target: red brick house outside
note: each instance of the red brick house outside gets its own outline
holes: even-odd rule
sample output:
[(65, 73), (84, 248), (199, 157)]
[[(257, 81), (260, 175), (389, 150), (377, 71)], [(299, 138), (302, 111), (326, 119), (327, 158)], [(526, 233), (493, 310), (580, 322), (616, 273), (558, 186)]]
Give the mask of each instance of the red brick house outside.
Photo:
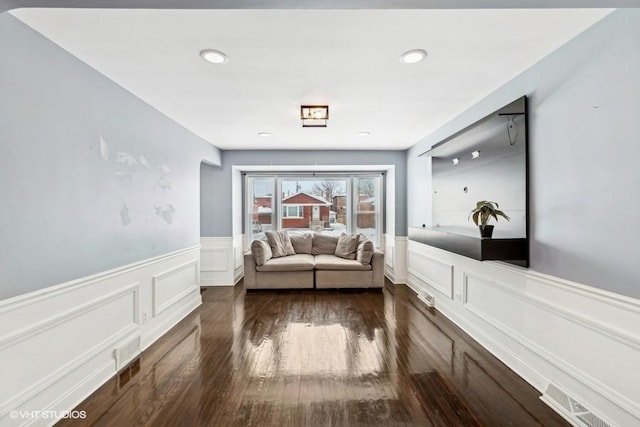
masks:
[(256, 196), (254, 198), (254, 205), (266, 208), (271, 208), (272, 206), (272, 196), (273, 195), (269, 194), (268, 195)]
[(357, 228), (375, 228), (375, 197), (370, 197), (366, 195), (361, 194), (358, 206), (357, 219)]
[(268, 194), (270, 195), (256, 196), (254, 198), (254, 202), (252, 212), (252, 220), (260, 224), (272, 224), (272, 195)]
[(346, 217), (347, 213), (346, 204), (346, 195), (342, 194), (343, 195), (337, 195), (333, 196), (332, 201), (332, 208), (336, 213), (336, 222), (346, 225)]
[[(364, 194), (360, 194), (356, 219), (357, 224), (355, 225), (359, 228), (375, 228), (375, 223), (376, 213), (375, 206), (376, 198)], [(332, 208), (337, 212), (336, 221), (342, 224), (346, 224), (347, 220), (348, 210), (346, 204), (346, 195), (335, 195), (332, 200)]]
[(330, 220), (330, 206), (332, 205), (321, 197), (301, 192), (282, 198), (282, 228), (327, 228)]

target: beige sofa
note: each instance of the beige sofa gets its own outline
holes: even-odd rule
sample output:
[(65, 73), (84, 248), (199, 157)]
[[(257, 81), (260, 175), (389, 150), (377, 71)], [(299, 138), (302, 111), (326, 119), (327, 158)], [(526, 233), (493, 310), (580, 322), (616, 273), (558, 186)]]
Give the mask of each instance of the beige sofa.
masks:
[[(253, 251), (249, 251), (244, 254), (244, 285), (246, 289), (343, 288), (382, 288), (384, 284), (384, 253), (374, 249), (370, 243), (372, 254), (369, 262), (365, 262), (368, 257), (364, 254), (364, 260), (360, 250), (356, 259), (346, 259), (335, 254), (338, 237), (313, 233), (311, 239), (310, 246), (296, 245), (296, 235), (291, 236), (296, 253), (286, 256), (261, 258), (260, 249), (269, 252), (268, 245), (265, 241), (255, 241), (251, 244)], [(364, 244), (362, 237), (357, 249), (361, 250)]]

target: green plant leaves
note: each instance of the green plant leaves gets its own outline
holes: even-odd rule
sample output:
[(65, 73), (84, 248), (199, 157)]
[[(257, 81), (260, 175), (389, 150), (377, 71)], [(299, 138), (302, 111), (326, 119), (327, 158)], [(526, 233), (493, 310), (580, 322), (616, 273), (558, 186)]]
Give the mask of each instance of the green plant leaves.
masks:
[(480, 213), (479, 211), (473, 212), (472, 210), (473, 216), (473, 221), (477, 226), (478, 224), (478, 217)]
[(483, 200), (476, 203), (476, 208), (471, 211), (469, 215), (473, 221), (477, 225), (486, 225), (490, 218), (493, 217), (498, 222), (498, 216), (504, 217), (508, 222), (511, 219), (504, 212), (498, 209), (499, 205), (497, 202)]

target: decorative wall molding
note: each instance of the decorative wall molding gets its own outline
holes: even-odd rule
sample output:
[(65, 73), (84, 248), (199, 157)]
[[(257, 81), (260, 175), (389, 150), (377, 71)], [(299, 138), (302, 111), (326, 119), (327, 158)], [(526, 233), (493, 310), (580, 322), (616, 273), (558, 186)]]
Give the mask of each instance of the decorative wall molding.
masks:
[(244, 251), (244, 234), (239, 234), (234, 237), (234, 261), (235, 259), (234, 268), (234, 286), (244, 275), (244, 259), (243, 255)]
[(244, 248), (243, 250), (244, 234), (239, 234), (234, 237), (234, 257), (235, 261), (234, 265), (235, 269), (243, 268), (243, 256)]
[(453, 264), (446, 262), (434, 257), (425, 255), (415, 251), (409, 251), (407, 257), (408, 275), (430, 286), (446, 297), (453, 298)]
[[(200, 246), (196, 246), (5, 300), (0, 302), (0, 375), (2, 382), (0, 389), (0, 425), (16, 425), (16, 420), (10, 419), (10, 412), (14, 410), (31, 411), (64, 411), (72, 409), (116, 373), (114, 349), (141, 336), (144, 349), (201, 303), (198, 283)], [(57, 420), (45, 419), (20, 420), (20, 425), (49, 425)], [(160, 310), (151, 318), (157, 296), (156, 302)]]
[(468, 295), (469, 281), (478, 288), (485, 287), (481, 292), (487, 294), (487, 287), (501, 293), (507, 293), (520, 300), (522, 304), (515, 305), (520, 312), (524, 312), (523, 307), (528, 311), (536, 310), (532, 315), (534, 321), (544, 317), (551, 319), (570, 321), (580, 328), (589, 329), (595, 335), (605, 335), (621, 344), (628, 345), (640, 355), (640, 342), (636, 336), (631, 336), (621, 331), (616, 331), (609, 327), (586, 317), (577, 314), (555, 304), (551, 304), (534, 296), (528, 295), (503, 283), (498, 282), (473, 274), (463, 272), (464, 287), (463, 294), (463, 307), (495, 328), (505, 333), (519, 344), (575, 378), (592, 389), (597, 390), (610, 401), (616, 402), (632, 413), (640, 414), (640, 403), (632, 401), (603, 382), (595, 378), (587, 371), (581, 369), (550, 351), (544, 346), (529, 338), (523, 333), (497, 318), (495, 313), (488, 313), (486, 302), (483, 306), (473, 306), (474, 299), (470, 300)]
[[(463, 272), (463, 303), (465, 308), (473, 311), (473, 306), (468, 303), (468, 294), (469, 280), (475, 279), (484, 282), (485, 286), (489, 286), (510, 294), (514, 297), (548, 312), (551, 315), (558, 316), (582, 326), (591, 329), (594, 333), (606, 335), (610, 338), (632, 347), (637, 350), (640, 350), (640, 335), (615, 328), (594, 318), (579, 314), (560, 305), (552, 303), (541, 298), (526, 293), (516, 288), (510, 287), (504, 283), (499, 282), (471, 273)], [(636, 311), (636, 314), (640, 315), (640, 311)]]
[(187, 298), (181, 300), (179, 306), (167, 313), (161, 317), (162, 321), (156, 321), (147, 329), (143, 333), (141, 337), (141, 346), (143, 351), (147, 348), (179, 322), (182, 319), (199, 306), (202, 302), (199, 292), (194, 292)]
[(197, 290), (199, 286), (199, 266), (198, 259), (194, 259), (152, 277), (152, 308), (154, 317), (171, 307), (183, 298)]
[[(137, 329), (137, 312), (139, 289), (139, 284), (133, 284), (123, 289), (92, 301), (72, 311), (52, 316), (39, 323), (30, 326), (8, 337), (2, 337), (0, 350), (5, 350), (9, 360), (14, 358), (19, 362), (22, 355), (22, 348), (30, 345), (29, 340), (38, 344), (47, 339), (37, 339), (36, 335), (44, 336), (51, 335), (55, 327), (63, 328), (68, 332), (73, 332), (71, 325), (87, 322), (86, 314), (97, 313), (104, 309), (109, 310), (109, 303), (120, 300), (125, 304), (135, 307), (129, 319), (123, 319), (122, 325), (114, 325), (110, 335), (89, 348), (82, 354), (76, 356), (69, 352), (61, 356), (62, 360), (69, 360), (56, 369), (37, 378), (34, 382), (17, 393), (11, 393), (11, 398), (0, 403), (0, 419), (8, 413), (11, 409), (36, 396), (42, 390), (47, 388), (75, 370), (87, 360), (97, 356), (100, 352), (110, 349), (125, 336), (133, 334)], [(56, 357), (49, 352), (60, 351), (56, 349), (48, 349), (49, 358)], [(10, 387), (5, 381), (4, 386)]]
[(395, 273), (394, 269), (395, 263), (394, 264), (395, 256), (395, 240), (394, 236), (387, 235), (385, 234), (383, 239), (385, 247), (384, 245), (385, 258), (384, 256), (385, 264), (385, 275), (395, 284)]
[(540, 284), (552, 289), (560, 286), (563, 292), (568, 292), (572, 293), (577, 297), (581, 296), (586, 298), (585, 302), (594, 301), (609, 304), (630, 312), (634, 315), (640, 314), (640, 300), (589, 286), (579, 283), (556, 277), (546, 274), (530, 270), (524, 270), (505, 263), (495, 263), (495, 267), (509, 272), (523, 274), (528, 278)]
[(132, 295), (132, 303), (134, 307), (134, 315), (135, 323), (139, 323), (139, 319), (138, 312), (140, 285), (139, 283), (134, 283), (118, 291), (96, 299), (74, 309), (59, 313), (36, 323), (29, 325), (10, 334), (0, 337), (0, 350), (16, 345), (21, 341), (29, 339), (36, 335), (46, 333), (47, 330), (71, 321), (90, 311), (95, 310), (99, 307), (103, 306), (112, 301), (124, 296)]
[(201, 248), (201, 258), (203, 262), (201, 268), (201, 272), (226, 272), (229, 268), (228, 263), (227, 249), (223, 248), (215, 248), (211, 249), (207, 248)]
[[(103, 364), (77, 383), (73, 385), (67, 390), (63, 391), (60, 395), (43, 409), (45, 411), (56, 411), (60, 408), (76, 408), (85, 398), (79, 399), (79, 396), (90, 396), (96, 389), (95, 384), (103, 384), (109, 380), (114, 374), (113, 362), (109, 360)], [(39, 420), (38, 420), (26, 425), (35, 425)]]
[(8, 299), (0, 300), (0, 315), (20, 308), (24, 305), (32, 305), (40, 300), (62, 295), (68, 292), (73, 292), (76, 288), (91, 285), (98, 281), (102, 281), (134, 271), (142, 267), (169, 259), (200, 249), (201, 245), (195, 245), (190, 247), (154, 257), (81, 278), (73, 280), (25, 294), (19, 295)]
[(400, 236), (384, 235), (384, 239), (385, 244), (384, 248), (385, 252), (385, 274), (393, 284), (397, 284), (406, 283), (407, 277), (407, 261), (406, 257), (408, 240), (406, 236)]
[(640, 391), (636, 386), (640, 381), (640, 373), (636, 367), (640, 358), (640, 336), (636, 327), (640, 320), (640, 301), (584, 285), (499, 262), (482, 262), (414, 242), (409, 242), (409, 286), (416, 291), (440, 291), (441, 285), (433, 280), (433, 272), (427, 273), (416, 271), (426, 260), (433, 259), (452, 266), (452, 299), (435, 298), (435, 307), (452, 320), (542, 393), (552, 384), (565, 391), (568, 396), (611, 425), (640, 425)]
[(243, 276), (243, 259), (242, 255), (243, 239), (243, 235), (238, 235), (234, 237), (201, 237), (201, 286), (233, 286)]

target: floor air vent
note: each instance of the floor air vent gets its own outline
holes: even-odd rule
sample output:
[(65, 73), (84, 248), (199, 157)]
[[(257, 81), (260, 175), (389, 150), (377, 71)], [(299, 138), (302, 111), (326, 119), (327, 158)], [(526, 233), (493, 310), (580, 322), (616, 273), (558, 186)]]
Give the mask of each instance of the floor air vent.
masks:
[(114, 349), (114, 357), (116, 361), (116, 370), (119, 370), (128, 364), (132, 360), (140, 354), (140, 348), (141, 344), (140, 337), (138, 336), (129, 341), (128, 341)]
[(575, 425), (582, 427), (612, 427), (611, 425), (585, 407), (556, 386), (551, 383), (541, 398), (541, 399), (555, 409), (562, 415)]
[(431, 295), (424, 291), (420, 291), (417, 295), (419, 299), (425, 303), (428, 307), (434, 307), (434, 296)]

